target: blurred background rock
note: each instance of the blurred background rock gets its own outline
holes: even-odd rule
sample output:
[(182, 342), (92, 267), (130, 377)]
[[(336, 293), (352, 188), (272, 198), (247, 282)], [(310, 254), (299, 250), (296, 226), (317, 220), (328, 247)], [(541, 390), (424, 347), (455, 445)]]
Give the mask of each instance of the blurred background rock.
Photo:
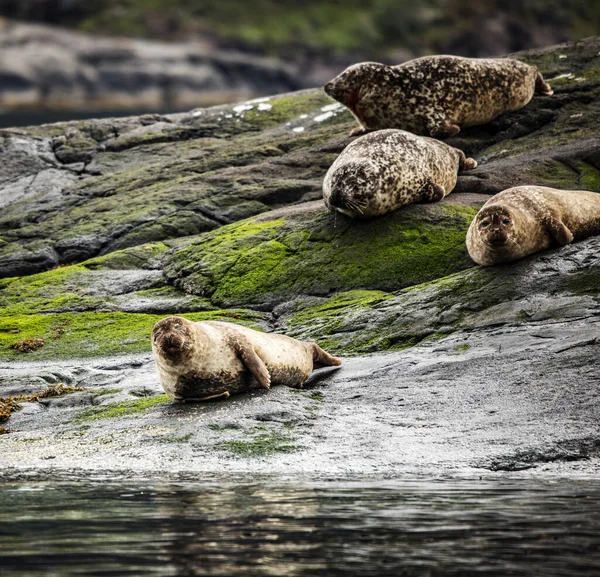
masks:
[(285, 0), (0, 0), (0, 126), (29, 124), (73, 118), (186, 110), (199, 106), (235, 101), (322, 84), (352, 62), (368, 60), (398, 63), (417, 56), (432, 53), (450, 53), (475, 57), (504, 54), (529, 48), (600, 34), (600, 0), (528, 0), (432, 0), (420, 2), (401, 0), (290, 1)]

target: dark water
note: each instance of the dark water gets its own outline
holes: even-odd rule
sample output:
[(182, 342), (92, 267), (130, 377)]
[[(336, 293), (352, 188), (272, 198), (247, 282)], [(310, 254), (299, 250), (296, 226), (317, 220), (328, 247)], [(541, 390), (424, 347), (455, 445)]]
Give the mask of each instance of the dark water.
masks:
[(212, 481), (204, 483), (143, 483), (117, 484), (97, 482), (59, 483), (0, 483), (0, 576), (75, 575), (105, 575), (340, 576), (471, 576), (600, 576), (600, 482), (403, 482), (383, 484), (326, 482), (315, 484), (275, 483), (272, 479), (243, 484)]
[(76, 120), (107, 118), (117, 117), (136, 116), (144, 114), (166, 114), (178, 112), (185, 112), (188, 110), (166, 109), (135, 109), (127, 110), (119, 109), (115, 110), (111, 109), (84, 109), (80, 110), (76, 109), (57, 110), (43, 109), (11, 110), (4, 110), (0, 109), (0, 129), (25, 126), (35, 126), (43, 124)]

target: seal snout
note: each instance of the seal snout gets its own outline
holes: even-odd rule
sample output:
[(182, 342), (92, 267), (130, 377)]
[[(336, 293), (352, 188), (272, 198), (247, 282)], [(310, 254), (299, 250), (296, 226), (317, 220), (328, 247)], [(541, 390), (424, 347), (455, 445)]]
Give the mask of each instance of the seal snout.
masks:
[(359, 91), (348, 88), (345, 83), (336, 78), (327, 83), (324, 88), (325, 92), (332, 98), (351, 109), (355, 106), (359, 99)]
[(345, 196), (344, 191), (337, 187), (336, 187), (331, 190), (330, 198), (329, 196), (328, 200), (329, 208), (334, 209), (345, 208), (345, 202), (344, 198)]
[(508, 240), (508, 236), (505, 232), (501, 231), (494, 231), (489, 235), (488, 239), (489, 243), (493, 245), (498, 246), (505, 244)]
[(481, 214), (479, 218), (479, 229), (484, 241), (493, 246), (500, 246), (506, 244), (509, 240), (512, 227), (513, 221), (510, 215), (503, 211), (499, 213), (495, 211)]
[(324, 87), (324, 91), (329, 95), (333, 97), (334, 97), (335, 84), (335, 80), (330, 80)]
[(182, 338), (178, 335), (170, 333), (163, 337), (162, 342), (162, 348), (172, 350), (178, 350), (182, 348), (184, 342)]

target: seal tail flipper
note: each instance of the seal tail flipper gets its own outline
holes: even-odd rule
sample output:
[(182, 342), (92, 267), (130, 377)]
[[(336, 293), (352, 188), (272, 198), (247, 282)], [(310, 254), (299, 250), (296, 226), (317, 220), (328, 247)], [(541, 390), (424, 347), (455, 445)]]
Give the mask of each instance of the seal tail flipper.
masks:
[(434, 183), (428, 178), (428, 181), (421, 190), (421, 202), (426, 203), (433, 203), (441, 201), (446, 195), (445, 190), (442, 186)]
[(459, 171), (471, 170), (477, 167), (478, 163), (474, 159), (466, 157), (463, 151), (459, 149), (456, 149), (459, 154)]
[(573, 233), (569, 229), (560, 219), (552, 218), (547, 226), (550, 233), (552, 237), (561, 247), (565, 246), (569, 244), (573, 241), (574, 237)]
[(553, 91), (551, 87), (548, 83), (544, 81), (542, 74), (538, 70), (537, 73), (535, 87), (535, 91), (536, 93), (549, 96), (553, 94)]
[(234, 343), (234, 347), (241, 361), (258, 382), (262, 388), (269, 390), (271, 382), (271, 377), (265, 364), (253, 348), (249, 341), (243, 342), (236, 339)]
[(315, 343), (309, 343), (312, 347), (313, 357), (313, 364), (321, 366), (338, 366), (342, 364), (342, 360), (329, 354)]
[(359, 123), (355, 128), (350, 131), (349, 136), (353, 137), (356, 136), (360, 136), (368, 133), (370, 131), (364, 127)]

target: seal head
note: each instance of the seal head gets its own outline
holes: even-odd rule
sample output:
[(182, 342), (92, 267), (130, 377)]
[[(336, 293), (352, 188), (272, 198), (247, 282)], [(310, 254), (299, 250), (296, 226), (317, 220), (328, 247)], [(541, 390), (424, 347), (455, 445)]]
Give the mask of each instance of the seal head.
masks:
[(190, 323), (182, 317), (175, 316), (171, 316), (157, 322), (154, 327), (152, 333), (152, 341), (155, 348), (164, 358), (174, 363), (179, 362), (183, 362), (192, 355), (194, 344), (194, 334), (190, 327)]
[(514, 240), (515, 233), (514, 220), (514, 216), (508, 208), (500, 205), (492, 205), (479, 212), (476, 218), (476, 225), (478, 229), (481, 242), (496, 247), (504, 245)]
[(377, 84), (386, 80), (386, 73), (390, 68), (389, 66), (375, 62), (365, 62), (350, 66), (335, 78), (326, 84), (324, 89), (327, 94), (334, 99), (343, 104), (356, 114), (355, 108), (363, 93), (365, 88), (373, 84)]

